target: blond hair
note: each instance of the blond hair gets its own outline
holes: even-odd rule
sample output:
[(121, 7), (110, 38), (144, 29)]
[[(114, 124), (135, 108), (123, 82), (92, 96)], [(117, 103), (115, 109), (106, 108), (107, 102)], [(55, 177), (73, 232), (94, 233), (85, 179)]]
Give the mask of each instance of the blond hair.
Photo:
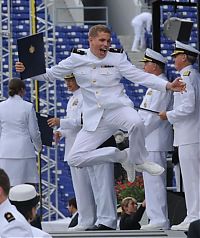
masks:
[(111, 35), (111, 31), (108, 27), (104, 25), (99, 24), (97, 25), (92, 26), (89, 30), (88, 36), (91, 37), (96, 37), (100, 31), (101, 32), (107, 33)]

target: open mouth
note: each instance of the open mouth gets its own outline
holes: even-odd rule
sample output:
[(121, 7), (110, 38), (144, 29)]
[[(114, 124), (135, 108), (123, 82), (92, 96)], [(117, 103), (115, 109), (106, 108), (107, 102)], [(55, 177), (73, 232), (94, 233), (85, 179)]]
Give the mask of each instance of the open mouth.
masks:
[(107, 52), (107, 49), (103, 48), (105, 49), (100, 49), (100, 51), (104, 53)]

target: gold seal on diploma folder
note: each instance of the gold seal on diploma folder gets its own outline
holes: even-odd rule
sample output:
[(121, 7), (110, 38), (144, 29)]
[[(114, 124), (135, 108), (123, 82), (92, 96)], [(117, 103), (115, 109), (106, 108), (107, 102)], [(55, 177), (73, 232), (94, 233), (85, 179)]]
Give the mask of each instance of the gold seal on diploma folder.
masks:
[(24, 72), (20, 73), (21, 79), (24, 79), (39, 75), (45, 73), (46, 71), (44, 51), (43, 33), (39, 33), (37, 34), (31, 35), (17, 40), (18, 52), (19, 61), (23, 63), (25, 67), (25, 68)]

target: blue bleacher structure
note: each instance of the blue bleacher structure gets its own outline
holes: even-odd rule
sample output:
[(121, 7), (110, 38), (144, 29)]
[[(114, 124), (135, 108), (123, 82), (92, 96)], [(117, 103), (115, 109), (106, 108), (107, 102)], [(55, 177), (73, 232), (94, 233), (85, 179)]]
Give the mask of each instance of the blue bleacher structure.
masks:
[[(89, 48), (87, 37), (89, 25), (73, 26), (64, 26), (66, 27), (56, 26), (56, 63), (69, 56), (72, 48)], [(16, 39), (29, 35), (30, 30), (29, 13), (29, 1), (25, 1), (19, 0), (12, 0), (12, 6), (11, 17), (13, 33), (13, 58), (15, 62), (17, 59)], [(64, 155), (64, 141), (62, 140), (58, 147), (58, 184), (59, 206), (60, 211), (67, 216), (69, 215), (66, 206), (68, 198), (74, 196), (74, 194), (70, 172), (69, 166), (63, 161)], [(178, 7), (176, 11), (174, 11), (174, 7), (170, 6), (163, 6), (161, 10), (163, 22), (167, 19), (169, 12), (172, 12), (171, 16), (175, 16), (192, 20), (194, 24), (190, 40), (196, 47), (197, 37), (197, 27), (196, 23), (197, 13), (196, 8)], [(171, 56), (170, 56), (173, 51), (174, 46), (174, 42), (171, 41), (164, 36), (162, 26), (161, 28), (161, 53), (169, 59), (169, 65), (167, 69), (167, 73), (170, 79), (174, 79), (177, 75), (177, 74), (173, 66), (173, 62)], [(70, 95), (65, 86), (63, 81), (56, 81), (57, 89), (57, 116), (63, 118), (65, 115), (65, 111)], [(146, 89), (145, 87), (131, 83), (131, 82), (124, 78), (121, 81), (124, 85), (127, 94), (134, 103), (136, 107), (139, 107)], [(123, 48), (115, 33), (113, 33), (111, 46), (117, 48)], [(30, 100), (30, 80), (26, 80), (27, 92), (25, 99)], [(6, 0), (2, 0), (2, 11), (6, 12)], [(151, 47), (151, 35), (147, 35), (148, 47)], [(8, 70), (8, 60), (3, 63), (3, 69)], [(50, 92), (50, 99), (53, 103), (54, 92)], [(44, 18), (44, 11), (41, 11), (38, 17)], [(51, 178), (54, 179), (55, 170), (51, 170)], [(37, 5), (41, 4), (42, 0), (36, 0)], [(43, 178), (47, 178), (47, 173), (43, 173)], [(16, 76), (16, 72), (13, 70), (13, 76)], [(50, 152), (51, 157), (55, 155)], [(6, 27), (3, 23), (2, 28)], [(51, 48), (49, 48), (49, 52), (51, 52)], [(51, 37), (52, 33), (48, 36)], [(44, 147), (44, 153), (46, 152)], [(51, 203), (54, 203), (53, 199)]]

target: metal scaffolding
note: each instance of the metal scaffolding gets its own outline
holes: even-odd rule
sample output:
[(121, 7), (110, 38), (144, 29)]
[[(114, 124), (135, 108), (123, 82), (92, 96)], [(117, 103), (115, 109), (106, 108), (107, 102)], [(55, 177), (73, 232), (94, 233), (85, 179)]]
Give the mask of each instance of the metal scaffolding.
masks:
[(7, 0), (7, 4), (3, 6), (4, 1), (1, 2), (2, 5), (0, 9), (0, 57), (1, 55), (0, 62), (0, 100), (4, 100), (7, 97), (5, 87), (8, 83), (10, 77), (12, 77), (12, 49), (11, 45), (12, 35), (11, 27), (10, 10), (10, 0)]
[[(58, 191), (57, 180), (58, 182), (57, 173), (57, 148), (44, 147), (40, 157), (39, 165), (41, 173), (42, 208), (42, 215), (43, 219), (50, 220), (60, 217), (65, 217), (58, 209)], [(56, 58), (55, 23), (55, 0), (44, 0), (38, 5), (36, 5), (36, 0), (29, 0), (29, 18), (30, 30), (26, 35), (43, 32), (44, 36), (45, 49), (46, 67), (49, 67), (55, 64)], [(16, 49), (16, 43), (14, 44), (12, 25), (12, 12), (14, 12), (13, 5), (16, 1), (2, 0), (0, 4), (0, 35), (1, 33), (0, 42), (0, 52), (1, 56), (0, 67), (0, 100), (4, 100), (7, 96), (5, 88), (8, 84), (9, 79), (12, 78), (14, 61), (13, 63), (13, 53), (12, 49)], [(38, 82), (38, 87), (31, 81), (31, 96), (30, 100), (33, 102), (38, 102), (38, 112), (45, 114), (50, 114), (56, 116), (56, 81), (52, 82)], [(50, 21), (47, 12), (51, 10), (52, 19)], [(33, 26), (35, 19), (36, 29)], [(32, 10), (35, 6), (35, 11)], [(36, 112), (37, 110), (37, 104), (36, 106)]]

